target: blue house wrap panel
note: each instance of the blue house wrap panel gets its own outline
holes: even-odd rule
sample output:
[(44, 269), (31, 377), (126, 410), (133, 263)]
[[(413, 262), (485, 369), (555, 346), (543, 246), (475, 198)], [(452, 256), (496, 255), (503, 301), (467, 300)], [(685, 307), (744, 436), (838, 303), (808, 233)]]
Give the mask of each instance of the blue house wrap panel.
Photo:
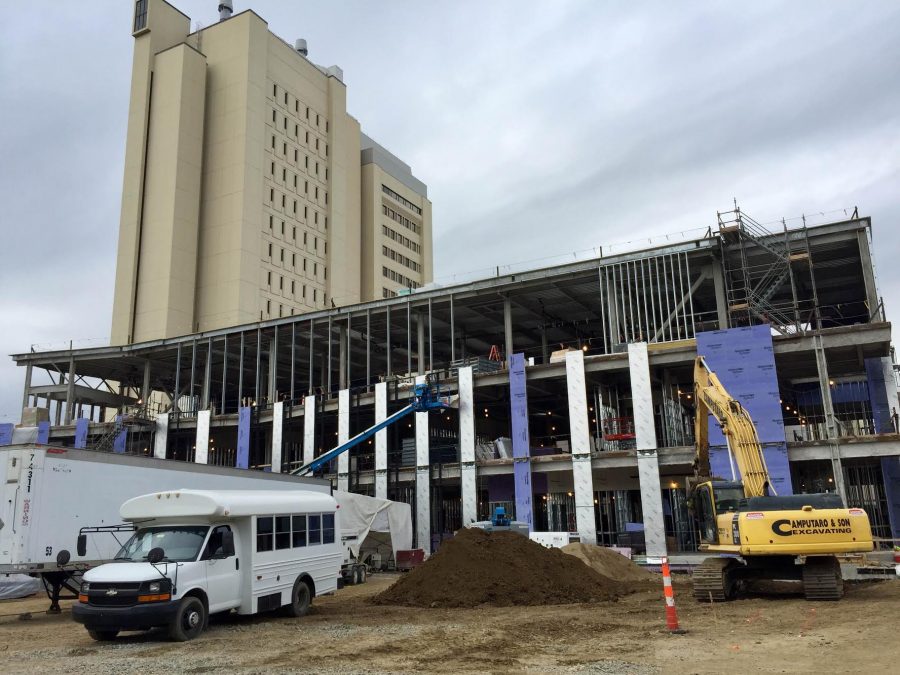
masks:
[(890, 406), (888, 400), (887, 389), (882, 361), (880, 357), (864, 359), (870, 399), (876, 433), (889, 433), (893, 431)]
[(529, 524), (529, 531), (533, 529), (531, 472), (530, 457), (530, 444), (525, 366), (524, 354), (519, 353), (511, 355), (509, 367), (512, 442), (513, 448), (516, 510), (515, 520)]
[[(772, 487), (779, 496), (793, 494), (771, 333), (769, 325), (761, 325), (697, 333), (697, 354), (703, 356), (710, 369), (715, 372), (724, 387), (749, 413), (755, 425), (772, 481)], [(709, 421), (710, 461), (713, 476), (731, 479), (731, 472), (725, 439), (717, 422), (710, 416)]]
[(251, 407), (240, 407), (238, 415), (238, 438), (236, 458), (236, 468), (249, 468), (250, 433), (251, 417)]

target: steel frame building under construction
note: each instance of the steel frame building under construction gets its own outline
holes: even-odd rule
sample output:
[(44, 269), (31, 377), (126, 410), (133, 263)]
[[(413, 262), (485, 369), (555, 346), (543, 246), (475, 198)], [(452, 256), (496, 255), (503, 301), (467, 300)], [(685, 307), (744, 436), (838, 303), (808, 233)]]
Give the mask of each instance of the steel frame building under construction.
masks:
[(413, 381), (429, 373), (459, 397), (459, 407), (393, 426), (336, 460), (330, 474), (341, 488), (413, 503), (418, 544), (426, 548), (503, 504), (536, 530), (577, 532), (583, 541), (646, 547), (647, 555), (696, 550), (696, 529), (686, 506), (685, 478), (693, 473), (692, 367), (700, 350), (754, 416), (760, 401), (779, 402), (757, 424), (779, 492), (835, 491), (870, 513), (876, 538), (900, 538), (900, 455), (890, 327), (878, 294), (871, 252), (871, 222), (865, 217), (772, 233), (736, 209), (701, 238), (667, 246), (415, 292), (394, 298), (169, 339), (121, 346), (18, 354), (12, 358), (27, 371), (22, 408), (47, 408), (52, 422), (43, 429), (49, 443), (283, 472), (297, 467), (406, 405)]

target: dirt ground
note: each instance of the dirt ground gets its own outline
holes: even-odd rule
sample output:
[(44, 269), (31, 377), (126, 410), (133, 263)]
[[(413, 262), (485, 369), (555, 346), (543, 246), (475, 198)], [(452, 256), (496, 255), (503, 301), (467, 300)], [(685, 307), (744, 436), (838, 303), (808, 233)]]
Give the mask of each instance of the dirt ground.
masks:
[[(67, 604), (62, 615), (46, 616), (47, 600), (42, 597), (0, 602), (0, 672), (139, 673), (205, 672), (398, 673), (424, 672), (547, 673), (895, 672), (900, 659), (900, 580), (847, 584), (846, 598), (838, 603), (808, 602), (799, 597), (781, 598), (759, 596), (718, 605), (698, 604), (690, 598), (689, 583), (676, 581), (677, 610), (686, 635), (666, 634), (661, 589), (638, 592), (614, 602), (555, 606), (459, 609), (421, 609), (371, 605), (366, 599), (390, 585), (395, 575), (373, 575), (366, 585), (346, 588), (331, 597), (316, 598), (310, 616), (297, 620), (268, 616), (214, 618), (208, 631), (191, 643), (166, 643), (164, 633), (126, 633), (113, 643), (96, 643), (71, 618)], [(30, 620), (19, 619), (22, 612), (32, 612)]]

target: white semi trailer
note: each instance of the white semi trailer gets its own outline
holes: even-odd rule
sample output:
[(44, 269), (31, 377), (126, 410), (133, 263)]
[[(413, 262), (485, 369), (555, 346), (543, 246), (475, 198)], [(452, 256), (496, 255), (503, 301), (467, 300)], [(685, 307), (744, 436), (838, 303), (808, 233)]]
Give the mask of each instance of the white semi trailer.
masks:
[[(80, 574), (85, 570), (111, 560), (132, 532), (118, 532), (122, 521), (118, 510), (127, 500), (147, 493), (179, 489), (252, 490), (305, 490), (331, 495), (330, 482), (317, 479), (143, 457), (37, 445), (0, 446), (0, 574), (29, 574), (41, 577), (51, 601), (51, 612), (59, 611), (58, 601), (63, 587), (77, 597)], [(62, 566), (57, 557), (63, 549), (71, 554)]]

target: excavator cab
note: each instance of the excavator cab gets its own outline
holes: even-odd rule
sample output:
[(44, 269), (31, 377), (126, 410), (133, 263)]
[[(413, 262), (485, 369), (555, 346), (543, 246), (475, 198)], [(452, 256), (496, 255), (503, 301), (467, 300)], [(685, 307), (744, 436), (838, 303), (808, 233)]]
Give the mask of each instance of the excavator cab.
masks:
[(731, 512), (738, 512), (740, 500), (744, 498), (743, 483), (731, 481), (706, 481), (695, 487), (691, 503), (695, 514), (699, 522), (701, 538), (704, 544), (716, 545), (720, 543), (718, 535), (717, 516)]

